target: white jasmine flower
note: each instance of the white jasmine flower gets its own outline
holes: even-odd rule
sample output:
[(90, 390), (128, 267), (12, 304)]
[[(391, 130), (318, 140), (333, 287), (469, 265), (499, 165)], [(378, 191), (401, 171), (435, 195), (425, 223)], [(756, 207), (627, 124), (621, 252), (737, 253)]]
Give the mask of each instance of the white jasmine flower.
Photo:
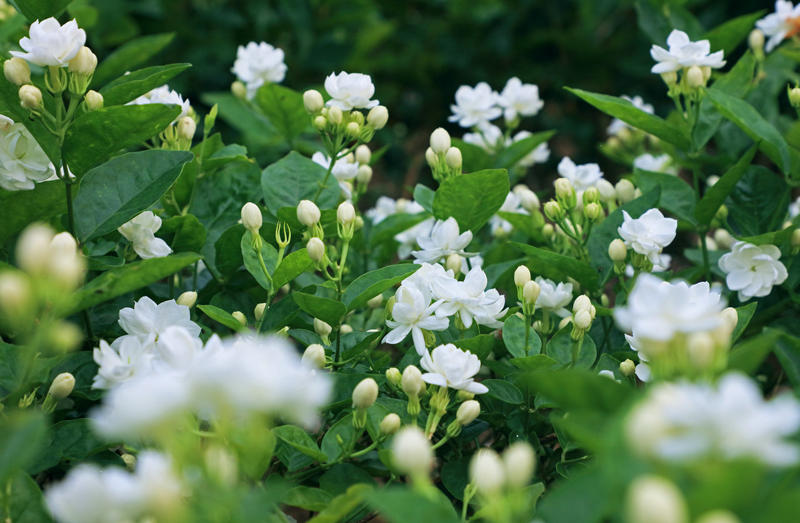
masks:
[(505, 298), (495, 289), (486, 290), (488, 280), (481, 267), (475, 266), (466, 275), (464, 281), (459, 281), (453, 278), (436, 278), (431, 285), (434, 295), (438, 300), (436, 306), (436, 315), (440, 317), (448, 317), (458, 313), (464, 326), (468, 328), (472, 325), (473, 319), (480, 324), (495, 328), (499, 328), (503, 324), (498, 320), (504, 313)]
[(442, 279), (454, 279), (454, 274), (452, 270), (446, 270), (441, 264), (437, 263), (431, 264), (423, 262), (418, 270), (401, 282), (401, 286), (410, 286), (416, 289), (427, 289), (429, 293), (432, 293), (432, 286), (433, 282)]
[(635, 374), (637, 378), (643, 382), (648, 382), (651, 378), (651, 370), (647, 362), (648, 360), (645, 354), (640, 350), (641, 346), (639, 341), (633, 335), (625, 334), (625, 338), (632, 350), (636, 351), (638, 353), (640, 361), (635, 368)]
[(578, 166), (568, 157), (564, 157), (559, 164), (557, 169), (560, 176), (570, 181), (578, 194), (591, 187), (594, 187), (599, 180), (603, 178), (603, 174), (598, 164), (586, 164)]
[(424, 220), (416, 225), (405, 231), (396, 235), (394, 239), (399, 243), (398, 250), (398, 258), (403, 259), (408, 258), (412, 253), (414, 248), (417, 244), (417, 238), (420, 236), (429, 236), (436, 223), (435, 218), (431, 217)]
[[(547, 162), (550, 156), (550, 151), (547, 143), (545, 142), (540, 144), (518, 162), (517, 165), (526, 168), (533, 166), (535, 164), (541, 164)], [(512, 143), (515, 143), (532, 136), (532, 133), (525, 131), (520, 131), (512, 138)]]
[[(654, 114), (654, 109), (652, 105), (644, 102), (643, 98), (637, 95), (632, 98), (622, 94), (621, 98), (630, 101), (633, 106), (649, 114)], [(621, 130), (632, 128), (629, 125), (621, 120), (614, 118), (607, 129), (607, 134), (611, 136), (616, 136)]]
[(790, 395), (785, 394), (766, 402), (757, 384), (743, 374), (729, 373), (716, 384), (679, 382), (675, 383), (664, 382), (654, 385), (649, 391), (648, 397), (634, 408), (626, 423), (627, 436), (631, 444), (640, 454), (656, 460), (683, 463), (694, 462), (702, 458), (730, 460), (753, 459), (774, 467), (794, 466), (800, 458), (797, 444), (787, 439), (800, 429), (800, 403)]
[(34, 188), (36, 182), (45, 181), (55, 173), (52, 163), (27, 129), (20, 123), (14, 123), (8, 124), (4, 119), (5, 129), (0, 132), (0, 188), (9, 191), (30, 190)]
[(573, 287), (571, 283), (556, 283), (549, 279), (545, 279), (541, 277), (537, 277), (535, 281), (540, 286), (540, 293), (535, 304), (535, 309), (542, 309), (554, 313), (563, 318), (571, 315), (571, 312), (565, 308), (572, 302), (572, 297)]
[(660, 262), (660, 256), (663, 248), (669, 245), (675, 238), (677, 229), (677, 220), (670, 218), (665, 218), (658, 209), (649, 209), (637, 219), (632, 219), (627, 212), (623, 211), (624, 223), (617, 229), (626, 246), (633, 249), (637, 253), (646, 256), (654, 265)]
[(613, 372), (610, 370), (602, 370), (598, 372), (598, 375), (612, 380), (618, 382), (616, 383), (621, 383), (621, 380), (616, 379)]
[(483, 122), (488, 122), (498, 117), (502, 114), (501, 108), (497, 106), (498, 94), (485, 82), (481, 82), (473, 88), (465, 85), (458, 88), (455, 95), (456, 104), (450, 106), (453, 113), (448, 120), (452, 122), (457, 122), (462, 127), (469, 128), (477, 125)]
[(370, 99), (375, 94), (375, 89), (370, 76), (365, 74), (341, 72), (337, 75), (333, 73), (325, 80), (324, 87), (332, 99), (328, 101), (326, 105), (330, 107), (334, 106), (339, 108), (343, 111), (349, 111), (353, 109), (370, 109), (379, 105), (379, 101)]
[(466, 274), (473, 268), (478, 267), (482, 268), (483, 264), (483, 259), (481, 255), (476, 255), (468, 258), (466, 257), (461, 257), (461, 273)]
[(800, 215), (800, 197), (796, 198), (789, 206), (788, 210), (789, 214), (789, 218), (792, 219), (799, 215)]
[(265, 42), (258, 43), (252, 41), (245, 46), (238, 46), (237, 57), (231, 70), (241, 82), (245, 83), (247, 90), (247, 98), (252, 100), (260, 87), (267, 83), (280, 83), (284, 80), (287, 68), (284, 62), (284, 51)]
[(732, 247), (731, 252), (724, 254), (719, 261), (719, 267), (727, 274), (726, 281), (728, 288), (738, 292), (739, 300), (746, 301), (753, 297), (763, 297), (769, 295), (773, 286), (782, 284), (788, 278), (788, 272), (783, 263), (779, 261), (781, 254), (780, 250), (774, 245), (764, 245), (758, 246), (737, 240)]
[(449, 319), (433, 315), (437, 305), (431, 305), (431, 295), (427, 286), (417, 287), (410, 283), (402, 285), (395, 294), (396, 302), (391, 312), (392, 318), (386, 320), (386, 325), (392, 329), (383, 339), (383, 343), (396, 344), (401, 342), (411, 333), (415, 348), (420, 355), (427, 352), (422, 330), (438, 331), (447, 329), (449, 325)]
[(145, 211), (118, 228), (119, 233), (131, 243), (135, 252), (143, 259), (169, 256), (172, 250), (164, 240), (155, 237), (155, 233), (160, 229), (162, 222), (161, 218), (155, 215), (150, 211)]
[(656, 157), (649, 153), (645, 153), (635, 158), (633, 162), (633, 167), (644, 171), (657, 172), (674, 175), (677, 175), (678, 167), (672, 164), (672, 158), (667, 154), (663, 154)]
[(396, 213), (396, 201), (389, 197), (381, 196), (377, 199), (375, 207), (366, 211), (365, 214), (371, 221), (374, 226), (390, 216)]
[(184, 100), (182, 96), (175, 91), (170, 89), (168, 85), (163, 85), (136, 99), (126, 105), (143, 105), (154, 104), (175, 105), (181, 107), (181, 113), (177, 115), (173, 123), (188, 115), (191, 111), (191, 105), (188, 99)]
[(19, 43), (21, 48), (27, 52), (10, 51), (12, 56), (22, 58), (31, 63), (42, 67), (47, 66), (67, 67), (70, 60), (74, 58), (85, 44), (86, 40), (86, 34), (84, 30), (79, 28), (74, 19), (61, 26), (55, 18), (52, 17), (42, 21), (36, 21), (31, 24), (29, 33), (30, 37), (23, 37)]
[(483, 121), (478, 123), (476, 132), (465, 133), (461, 139), (466, 143), (475, 145), (492, 154), (496, 152), (505, 145), (503, 131), (497, 126), (488, 122)]
[(725, 66), (724, 54), (722, 50), (710, 54), (710, 43), (707, 39), (692, 43), (685, 32), (674, 29), (667, 38), (668, 50), (656, 45), (651, 48), (651, 56), (658, 63), (652, 67), (651, 72), (658, 74), (675, 71), (695, 66), (702, 67), (707, 66), (713, 69), (717, 69)]
[[(359, 166), (358, 162), (350, 162), (343, 158), (336, 161), (330, 173), (337, 179), (341, 191), (344, 195), (346, 200), (352, 199), (352, 186), (348, 183), (357, 176)], [(320, 152), (315, 152), (312, 156), (312, 160), (326, 169), (330, 167), (331, 158)]]
[(417, 238), (417, 243), (422, 250), (418, 251), (412, 251), (412, 255), (416, 258), (415, 263), (430, 263), (443, 261), (452, 254), (458, 254), (462, 256), (471, 256), (463, 251), (472, 239), (472, 231), (467, 231), (460, 234), (458, 222), (451, 217), (444, 221), (438, 220), (428, 234), (420, 234)]
[(466, 391), (475, 394), (480, 394), (488, 392), (488, 387), (474, 381), (473, 377), (480, 371), (481, 363), (477, 356), (468, 351), (464, 351), (452, 344), (444, 344), (433, 349), (431, 356), (425, 353), (420, 365), (428, 372), (422, 375), (423, 380), (432, 385)]
[[(525, 215), (530, 215), (521, 205), (521, 200), (519, 196), (513, 192), (509, 192), (504, 203), (498, 211), (507, 212)], [(513, 228), (512, 224), (499, 216), (499, 214), (496, 214), (490, 218), (490, 228), (493, 235), (500, 229), (501, 229), (507, 233), (511, 232)]]
[(192, 337), (199, 337), (201, 330), (200, 326), (191, 321), (191, 313), (189, 307), (179, 304), (174, 300), (170, 300), (157, 304), (150, 298), (146, 296), (135, 302), (133, 308), (124, 308), (120, 310), (119, 324), (126, 333), (144, 340), (151, 337), (158, 341), (160, 336), (170, 326), (183, 327)]
[(504, 109), (504, 117), (507, 122), (512, 122), (519, 116), (534, 116), (540, 111), (544, 104), (540, 99), (538, 86), (533, 84), (523, 84), (519, 78), (514, 77), (509, 79), (503, 90), (497, 98), (497, 104)]
[(123, 336), (116, 341), (114, 346), (109, 345), (105, 340), (101, 340), (99, 348), (94, 349), (93, 358), (99, 367), (98, 372), (94, 378), (92, 388), (99, 389), (111, 389), (139, 374), (152, 372), (153, 340), (142, 340), (134, 336)]
[(769, 38), (765, 47), (766, 52), (770, 52), (776, 47), (785, 39), (797, 35), (800, 30), (800, 5), (794, 7), (792, 2), (788, 0), (777, 0), (775, 3), (775, 12), (768, 15), (755, 23), (756, 27), (763, 31)]

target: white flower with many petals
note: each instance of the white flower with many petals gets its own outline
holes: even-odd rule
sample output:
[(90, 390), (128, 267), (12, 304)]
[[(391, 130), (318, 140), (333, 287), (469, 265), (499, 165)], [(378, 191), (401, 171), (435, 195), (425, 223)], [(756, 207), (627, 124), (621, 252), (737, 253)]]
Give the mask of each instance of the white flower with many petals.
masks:
[(398, 258), (405, 259), (410, 256), (417, 245), (417, 238), (421, 236), (429, 236), (436, 223), (435, 218), (431, 217), (424, 220), (412, 227), (394, 236), (394, 239), (399, 243), (398, 250)]
[(679, 463), (696, 463), (698, 459), (725, 460), (755, 460), (773, 467), (794, 466), (800, 459), (800, 448), (788, 438), (800, 430), (800, 402), (787, 393), (766, 402), (758, 385), (747, 376), (737, 373), (728, 373), (716, 384), (679, 382), (675, 383), (659, 383), (650, 389), (647, 398), (632, 410), (626, 422), (626, 432), (630, 445), (643, 456), (660, 461)]
[(184, 100), (182, 96), (175, 91), (170, 89), (168, 85), (163, 85), (136, 99), (126, 105), (140, 105), (157, 104), (172, 105), (180, 107), (181, 111), (176, 117), (173, 122), (175, 122), (184, 117), (189, 115), (191, 111), (191, 105), (188, 99)]
[(573, 287), (571, 283), (564, 283), (560, 282), (557, 284), (551, 280), (537, 277), (535, 281), (540, 286), (540, 293), (535, 304), (535, 309), (542, 309), (549, 312), (552, 312), (563, 318), (571, 315), (571, 312), (566, 309), (566, 306), (570, 304), (572, 300)]
[(442, 279), (454, 279), (454, 274), (452, 270), (447, 270), (439, 263), (432, 264), (422, 263), (418, 270), (401, 282), (401, 286), (411, 286), (417, 289), (427, 289), (431, 294), (433, 282)]
[(467, 231), (460, 234), (458, 222), (451, 217), (444, 221), (438, 220), (428, 234), (417, 236), (417, 243), (422, 250), (412, 251), (412, 255), (416, 258), (415, 263), (429, 263), (442, 262), (452, 254), (458, 254), (462, 256), (472, 256), (464, 251), (472, 239), (472, 231)]
[[(629, 101), (635, 107), (649, 114), (654, 114), (654, 109), (652, 105), (645, 102), (641, 96), (630, 97), (626, 95), (622, 95), (621, 98)], [(615, 136), (624, 129), (631, 129), (631, 126), (621, 120), (615, 118), (610, 124), (606, 131), (609, 136)]]
[(374, 226), (390, 216), (394, 215), (397, 211), (397, 204), (395, 200), (389, 197), (384, 196), (380, 196), (377, 200), (374, 208), (368, 210), (364, 213), (371, 221)]
[(431, 355), (425, 353), (420, 365), (428, 372), (422, 375), (423, 380), (432, 385), (466, 391), (475, 394), (482, 394), (488, 392), (488, 387), (474, 381), (474, 376), (480, 371), (481, 363), (477, 356), (468, 351), (464, 351), (452, 344), (446, 344), (434, 348)]
[(764, 35), (769, 37), (765, 47), (766, 52), (770, 52), (781, 43), (784, 39), (796, 36), (800, 31), (800, 5), (794, 6), (792, 2), (788, 0), (777, 0), (775, 3), (775, 12), (756, 22), (756, 27), (763, 31)]
[(477, 129), (476, 132), (465, 133), (462, 138), (462, 141), (479, 147), (487, 152), (494, 154), (502, 147), (506, 145), (503, 132), (498, 126), (487, 122), (481, 122), (476, 125)]
[(753, 297), (763, 297), (769, 295), (773, 286), (782, 284), (788, 278), (788, 272), (783, 263), (779, 261), (781, 254), (780, 250), (774, 245), (755, 245), (738, 240), (732, 247), (732, 251), (722, 256), (719, 261), (719, 267), (727, 274), (726, 281), (728, 288), (734, 291), (738, 291), (739, 301), (746, 301)]
[(162, 222), (161, 218), (155, 215), (150, 211), (145, 211), (118, 228), (119, 233), (129, 241), (133, 246), (134, 251), (143, 259), (162, 257), (168, 256), (172, 251), (168, 244), (162, 239), (155, 237), (155, 233), (160, 229)]
[[(498, 211), (499, 212), (506, 212), (526, 215), (530, 215), (521, 205), (521, 200), (519, 196), (513, 192), (509, 192), (504, 203)], [(493, 215), (489, 220), (491, 233), (494, 234), (501, 229), (507, 233), (511, 232), (513, 228), (512, 224), (504, 219), (498, 214)]]
[(564, 157), (559, 164), (557, 169), (560, 176), (570, 181), (577, 193), (581, 193), (587, 189), (594, 187), (599, 180), (603, 178), (603, 173), (600, 169), (598, 164), (590, 163), (592, 164), (577, 165), (568, 157)]
[(33, 22), (30, 27), (29, 36), (21, 39), (19, 43), (21, 48), (26, 52), (11, 51), (12, 56), (22, 58), (31, 63), (42, 67), (47, 66), (64, 67), (68, 66), (69, 61), (74, 58), (85, 44), (86, 40), (86, 34), (84, 30), (79, 28), (75, 20), (71, 20), (62, 26), (56, 19), (51, 17), (45, 20)]
[[(356, 177), (358, 173), (359, 165), (357, 161), (349, 162), (345, 157), (337, 161), (332, 168), (331, 173), (337, 180), (339, 184), (341, 193), (342, 192), (346, 200), (352, 199), (352, 187), (348, 182)], [(331, 158), (320, 152), (315, 152), (312, 156), (312, 161), (327, 169), (330, 167)]]
[(509, 79), (503, 90), (497, 98), (497, 104), (504, 109), (504, 117), (507, 122), (513, 122), (519, 116), (534, 116), (542, 109), (544, 102), (540, 100), (538, 86), (533, 84), (523, 84), (519, 78), (514, 77)]
[(662, 250), (675, 239), (677, 228), (677, 220), (665, 217), (658, 209), (649, 209), (637, 219), (632, 219), (627, 212), (623, 211), (624, 223), (617, 229), (626, 246), (633, 249), (636, 253), (646, 256), (654, 265), (659, 263)]
[(279, 83), (284, 80), (287, 68), (284, 62), (284, 51), (265, 42), (258, 43), (252, 41), (245, 46), (238, 46), (237, 57), (231, 70), (241, 82), (245, 83), (247, 90), (247, 98), (252, 100), (259, 88), (267, 83)]
[(349, 111), (353, 109), (370, 109), (379, 105), (379, 100), (370, 100), (375, 92), (375, 88), (369, 75), (358, 73), (351, 73), (341, 72), (337, 75), (333, 73), (325, 80), (324, 87), (332, 99), (328, 101), (326, 105), (330, 107), (334, 106), (339, 108), (343, 111)]
[(456, 122), (462, 127), (469, 128), (495, 119), (502, 114), (502, 109), (497, 106), (498, 98), (498, 94), (485, 82), (481, 82), (473, 88), (465, 85), (458, 88), (455, 95), (456, 104), (450, 106), (453, 113), (449, 118), (449, 121)]
[(191, 320), (191, 313), (189, 307), (179, 304), (174, 300), (170, 300), (157, 304), (150, 298), (146, 296), (135, 302), (133, 308), (124, 308), (120, 310), (119, 325), (130, 335), (138, 337), (143, 340), (152, 337), (157, 341), (159, 337), (170, 326), (182, 327), (194, 337), (199, 337), (202, 328)]
[(123, 336), (116, 341), (113, 346), (108, 344), (105, 340), (101, 340), (99, 347), (94, 349), (93, 358), (99, 367), (97, 374), (94, 378), (92, 388), (99, 389), (110, 389), (130, 380), (133, 376), (152, 372), (153, 346), (153, 340), (142, 340), (135, 336)]
[(392, 330), (383, 338), (383, 343), (396, 344), (401, 342), (411, 333), (415, 348), (418, 354), (422, 355), (427, 351), (422, 330), (437, 331), (446, 330), (449, 325), (449, 319), (433, 315), (437, 306), (431, 304), (431, 294), (427, 287), (417, 287), (412, 284), (400, 286), (395, 295), (396, 301), (391, 311), (392, 319), (387, 319), (386, 324)]
[(651, 56), (658, 63), (652, 67), (651, 72), (658, 74), (676, 71), (694, 66), (716, 69), (725, 66), (724, 54), (722, 50), (710, 54), (710, 40), (703, 40), (696, 42), (691, 42), (688, 36), (685, 32), (675, 29), (670, 34), (667, 40), (668, 50), (656, 45), (651, 48)]
[(463, 281), (459, 281), (453, 278), (437, 278), (431, 285), (434, 296), (437, 300), (436, 316), (447, 317), (458, 314), (464, 326), (468, 328), (472, 325), (473, 320), (480, 324), (495, 328), (499, 328), (503, 324), (498, 320), (504, 313), (505, 298), (495, 289), (486, 290), (488, 280), (481, 267), (475, 266), (467, 273)]
[(678, 167), (672, 164), (672, 158), (667, 154), (660, 155), (656, 157), (649, 153), (644, 153), (634, 159), (633, 164), (634, 168), (646, 171), (654, 172), (658, 172), (666, 174), (677, 175)]
[[(550, 151), (547, 143), (545, 142), (540, 144), (518, 162), (517, 165), (525, 168), (530, 167), (536, 164), (541, 164), (547, 162), (550, 156)], [(527, 131), (519, 131), (512, 139), (512, 143), (515, 143), (530, 137), (534, 135)]]
[(37, 142), (22, 123), (13, 123), (5, 126), (5, 130), (0, 131), (0, 188), (9, 191), (30, 190), (34, 188), (36, 182), (45, 181), (55, 173), (52, 163)]

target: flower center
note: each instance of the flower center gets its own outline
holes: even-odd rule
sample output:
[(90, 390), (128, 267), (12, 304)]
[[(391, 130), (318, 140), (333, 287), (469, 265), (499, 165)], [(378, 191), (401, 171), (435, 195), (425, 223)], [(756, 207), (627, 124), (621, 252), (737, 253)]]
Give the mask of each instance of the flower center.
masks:
[(787, 38), (795, 36), (800, 33), (800, 17), (796, 17), (787, 19), (787, 24), (791, 26), (791, 29), (787, 32), (786, 36)]

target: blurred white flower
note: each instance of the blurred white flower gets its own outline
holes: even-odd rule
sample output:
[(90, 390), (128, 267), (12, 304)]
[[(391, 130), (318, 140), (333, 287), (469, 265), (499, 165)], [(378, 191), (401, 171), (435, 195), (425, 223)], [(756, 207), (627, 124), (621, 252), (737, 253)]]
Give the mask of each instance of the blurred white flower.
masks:
[(649, 153), (644, 153), (634, 159), (633, 164), (634, 168), (646, 171), (677, 175), (678, 167), (672, 164), (672, 158), (667, 154), (663, 154), (656, 157)]
[(110, 389), (130, 379), (135, 375), (152, 373), (153, 344), (152, 340), (143, 341), (134, 336), (122, 336), (112, 347), (105, 340), (101, 340), (99, 348), (94, 348), (93, 358), (99, 367), (98, 372), (94, 378), (92, 388), (101, 389)]
[(241, 82), (245, 83), (247, 90), (247, 98), (252, 100), (259, 88), (267, 83), (280, 83), (284, 80), (287, 68), (284, 62), (284, 51), (265, 42), (258, 43), (252, 41), (245, 46), (238, 46), (237, 57), (231, 70)]
[(635, 368), (635, 375), (643, 382), (648, 382), (651, 377), (651, 371), (647, 361), (648, 361), (646, 355), (640, 350), (641, 348), (639, 341), (633, 335), (625, 334), (625, 338), (632, 350), (637, 351), (640, 361)]
[(420, 364), (427, 372), (421, 376), (424, 381), (432, 385), (466, 391), (475, 394), (482, 394), (488, 392), (488, 387), (474, 381), (474, 376), (480, 371), (481, 363), (477, 356), (468, 351), (464, 351), (452, 344), (445, 344), (434, 348), (430, 356), (426, 351)]
[(663, 382), (652, 386), (647, 397), (632, 410), (626, 422), (626, 431), (630, 444), (642, 455), (657, 460), (682, 463), (693, 462), (701, 458), (730, 460), (743, 459), (754, 459), (768, 465), (778, 467), (792, 466), (798, 462), (800, 455), (797, 444), (786, 439), (800, 430), (800, 402), (787, 393), (767, 402), (756, 383), (744, 375), (730, 372), (716, 384), (679, 382), (675, 383)]
[[(521, 198), (513, 192), (509, 192), (504, 203), (498, 211), (507, 212), (525, 215), (530, 215), (521, 205)], [(489, 222), (491, 233), (494, 235), (497, 231), (501, 229), (507, 233), (511, 232), (513, 228), (512, 224), (504, 219), (498, 214), (496, 214), (491, 217)]]
[(138, 105), (159, 104), (180, 106), (181, 110), (181, 114), (177, 115), (174, 121), (175, 122), (186, 116), (188, 116), (191, 110), (191, 105), (188, 99), (184, 100), (182, 96), (175, 91), (170, 89), (168, 85), (163, 85), (136, 99), (126, 105)]
[(667, 39), (668, 50), (656, 45), (651, 48), (651, 56), (658, 63), (652, 67), (651, 72), (658, 74), (676, 71), (694, 66), (702, 67), (706, 66), (715, 69), (725, 66), (724, 54), (722, 50), (710, 54), (710, 40), (703, 40), (696, 42), (691, 42), (688, 36), (685, 32), (675, 29), (670, 34)]
[(788, 278), (788, 272), (783, 263), (779, 261), (781, 254), (780, 250), (774, 245), (762, 245), (758, 246), (738, 240), (732, 247), (731, 252), (724, 254), (718, 262), (720, 268), (727, 274), (726, 281), (729, 290), (738, 291), (739, 300), (743, 302), (753, 297), (763, 297), (769, 295), (773, 286), (782, 284)]
[(326, 90), (332, 99), (325, 104), (330, 107), (337, 107), (344, 111), (349, 111), (353, 109), (370, 109), (379, 105), (379, 100), (370, 100), (375, 92), (375, 88), (369, 75), (358, 73), (351, 73), (341, 72), (337, 75), (334, 73), (327, 77), (324, 84)]
[(458, 88), (455, 95), (456, 104), (450, 106), (453, 113), (448, 120), (451, 122), (457, 122), (461, 127), (468, 128), (475, 126), (483, 122), (488, 122), (497, 118), (502, 114), (502, 109), (497, 106), (498, 94), (485, 82), (479, 82), (474, 88), (464, 85)]
[[(525, 168), (533, 166), (535, 164), (541, 164), (547, 162), (550, 156), (550, 151), (547, 143), (545, 142), (540, 144), (518, 162), (517, 165)], [(515, 143), (530, 137), (533, 135), (528, 131), (520, 131), (512, 138), (512, 143)]]
[[(630, 101), (633, 106), (649, 114), (654, 114), (654, 109), (652, 105), (644, 102), (643, 98), (637, 95), (632, 98), (626, 95), (622, 95), (621, 98)], [(629, 129), (632, 127), (621, 120), (614, 118), (606, 130), (608, 135), (615, 136), (624, 129)]]
[(36, 182), (44, 181), (55, 174), (53, 165), (42, 149), (22, 123), (7, 123), (11, 120), (3, 119), (4, 128), (0, 133), (0, 188), (9, 191), (30, 190), (34, 188)]
[(375, 207), (366, 211), (365, 214), (371, 221), (373, 225), (376, 225), (385, 219), (395, 214), (396, 212), (396, 201), (389, 197), (381, 196), (377, 199)]
[(85, 44), (86, 40), (86, 34), (84, 30), (79, 28), (75, 19), (65, 23), (62, 27), (55, 18), (51, 17), (42, 21), (36, 20), (30, 25), (29, 37), (23, 37), (19, 43), (21, 48), (27, 52), (10, 51), (12, 56), (22, 58), (31, 63), (42, 67), (46, 66), (67, 67), (70, 60), (74, 58)]
[(800, 5), (794, 7), (792, 2), (788, 0), (777, 0), (775, 3), (775, 12), (768, 15), (754, 24), (769, 38), (765, 47), (766, 52), (770, 52), (782, 42), (785, 38), (797, 35), (800, 30)]
[(436, 306), (431, 304), (431, 293), (427, 286), (418, 287), (410, 283), (402, 285), (395, 294), (396, 301), (391, 312), (392, 319), (387, 319), (386, 324), (392, 330), (383, 338), (383, 343), (396, 344), (401, 342), (411, 333), (415, 348), (419, 355), (423, 355), (427, 351), (422, 330), (437, 331), (446, 330), (449, 325), (449, 318), (434, 315)]
[(497, 98), (497, 104), (505, 110), (503, 112), (506, 122), (512, 122), (519, 116), (534, 116), (540, 111), (544, 104), (540, 99), (538, 86), (533, 84), (523, 84), (519, 78), (514, 77), (508, 80), (503, 90)]
[(791, 203), (790, 203), (788, 211), (789, 213), (789, 218), (792, 219), (800, 215), (800, 197), (798, 197)]
[(662, 250), (675, 239), (677, 228), (677, 220), (665, 217), (658, 209), (649, 209), (637, 219), (632, 219), (627, 212), (623, 211), (624, 222), (618, 229), (618, 233), (624, 241), (626, 246), (633, 249), (637, 253), (647, 257), (654, 265), (659, 263)]
[(462, 256), (471, 256), (464, 251), (472, 239), (472, 231), (467, 231), (460, 234), (458, 222), (451, 217), (444, 221), (438, 220), (428, 234), (420, 234), (416, 239), (417, 243), (422, 250), (412, 251), (411, 254), (416, 258), (415, 263), (426, 263), (442, 262), (452, 254), (458, 254)]
[[(340, 187), (340, 191), (344, 194), (346, 200), (352, 199), (352, 187), (348, 182), (356, 177), (358, 173), (359, 164), (355, 161), (351, 163), (345, 157), (336, 161), (330, 173), (337, 179)], [(312, 156), (312, 161), (327, 169), (330, 167), (331, 158), (320, 152), (315, 152)]]
[(535, 309), (542, 309), (554, 313), (563, 318), (572, 315), (565, 307), (571, 303), (573, 287), (571, 283), (564, 283), (560, 282), (557, 284), (551, 280), (538, 277), (535, 280), (540, 287), (540, 293), (535, 304)]
[(447, 317), (458, 314), (464, 326), (468, 328), (472, 325), (473, 319), (479, 324), (498, 329), (503, 324), (497, 319), (504, 314), (505, 297), (495, 289), (486, 290), (488, 280), (481, 267), (475, 266), (466, 275), (463, 281), (459, 281), (453, 278), (439, 278), (434, 280), (431, 285), (434, 296), (437, 300), (436, 315), (442, 317)]
[(398, 250), (398, 257), (401, 259), (406, 259), (412, 254), (413, 250), (417, 245), (417, 238), (420, 236), (429, 236), (433, 228), (436, 224), (436, 218), (430, 217), (401, 233), (395, 235), (394, 239), (399, 243)]
[(603, 178), (603, 174), (598, 164), (591, 164), (577, 165), (568, 157), (564, 157), (559, 164), (557, 169), (560, 176), (570, 181), (577, 193), (581, 193), (590, 187), (594, 187), (599, 180)]
[(157, 216), (151, 211), (145, 211), (118, 228), (119, 233), (131, 243), (135, 252), (143, 259), (162, 257), (168, 256), (172, 251), (168, 244), (162, 239), (155, 237), (155, 233), (160, 229), (162, 222), (161, 218)]
[(486, 121), (478, 122), (476, 132), (465, 133), (462, 138), (462, 141), (477, 146), (490, 153), (495, 153), (503, 146), (507, 145), (504, 141), (504, 135), (502, 130), (497, 126)]

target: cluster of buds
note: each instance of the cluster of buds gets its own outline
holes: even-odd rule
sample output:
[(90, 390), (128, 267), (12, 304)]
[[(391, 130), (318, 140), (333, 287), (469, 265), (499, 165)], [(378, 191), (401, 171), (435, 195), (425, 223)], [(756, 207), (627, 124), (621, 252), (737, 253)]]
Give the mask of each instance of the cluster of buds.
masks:
[(462, 155), (459, 149), (451, 146), (451, 138), (448, 132), (442, 128), (438, 128), (431, 134), (430, 141), (430, 145), (425, 154), (426, 160), (432, 171), (434, 179), (439, 183), (451, 177), (460, 175), (462, 172)]
[(668, 96), (675, 99), (682, 95), (688, 99), (694, 101), (698, 101), (702, 96), (702, 88), (706, 86), (708, 81), (711, 77), (711, 67), (694, 65), (683, 69), (679, 80), (677, 71), (666, 72), (661, 74), (662, 79), (668, 87)]
[(168, 126), (164, 131), (158, 135), (162, 142), (161, 148), (168, 150), (189, 151), (192, 145), (192, 141), (196, 132), (197, 124), (193, 115), (189, 115), (179, 118), (178, 121)]
[(591, 187), (583, 192), (582, 196), (583, 210), (583, 215), (586, 221), (590, 223), (595, 222), (602, 222), (605, 217), (602, 206), (600, 202), (600, 194), (599, 189), (595, 187)]
[(582, 340), (586, 333), (591, 327), (592, 323), (596, 316), (596, 308), (592, 305), (588, 295), (581, 295), (576, 298), (573, 305), (572, 325), (573, 325), (571, 336), (573, 340), (578, 341)]
[(476, 495), (482, 518), (490, 522), (513, 521), (522, 520), (532, 510), (530, 497), (525, 493), (525, 489), (532, 480), (536, 466), (536, 456), (532, 447), (527, 443), (521, 441), (512, 444), (500, 455), (490, 448), (482, 448), (472, 456), (469, 467), (470, 482), (465, 489), (464, 502), (469, 503)]
[(383, 106), (379, 105), (371, 109), (365, 118), (363, 113), (357, 110), (345, 111), (335, 106), (326, 107), (324, 100), (320, 92), (315, 90), (308, 90), (303, 95), (305, 109), (311, 115), (314, 128), (322, 135), (329, 140), (338, 141), (342, 138), (361, 143), (367, 143), (372, 139), (374, 132), (383, 128), (388, 121), (388, 110)]
[(529, 318), (534, 314), (535, 308), (535, 304), (539, 296), (541, 289), (538, 283), (531, 278), (530, 270), (525, 265), (521, 265), (515, 270), (514, 277), (515, 284), (517, 291), (517, 297), (522, 306), (523, 314)]

